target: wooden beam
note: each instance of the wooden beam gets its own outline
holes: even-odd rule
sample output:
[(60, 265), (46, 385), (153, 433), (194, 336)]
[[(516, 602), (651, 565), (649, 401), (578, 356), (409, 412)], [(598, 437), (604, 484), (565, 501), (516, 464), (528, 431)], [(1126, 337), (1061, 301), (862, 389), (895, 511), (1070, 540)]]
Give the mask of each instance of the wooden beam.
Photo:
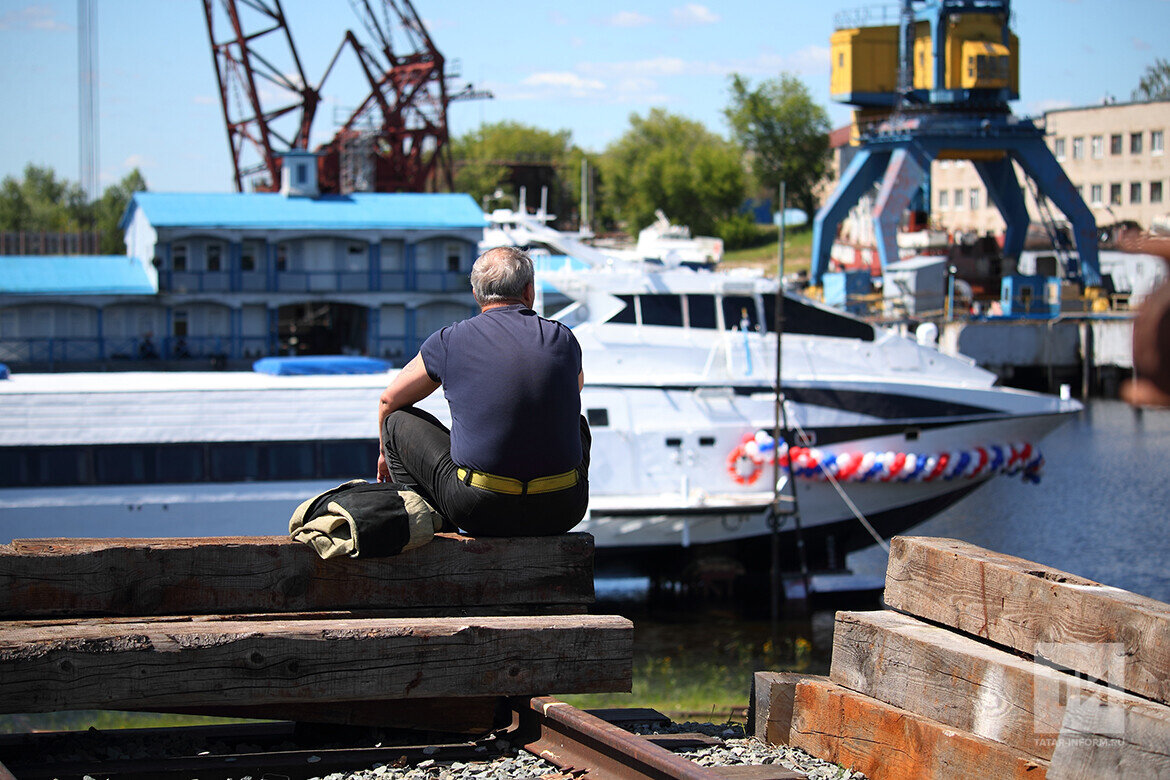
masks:
[(428, 698), (630, 691), (633, 623), (616, 615), (462, 618), (186, 623), (179, 622), (0, 627), (0, 712), (14, 713), (76, 709), (147, 709)]
[(885, 602), (888, 606), (1000, 644), (1170, 705), (1170, 605), (1022, 559), (989, 551), (959, 540), (921, 537), (897, 537), (892, 540), (886, 579)]
[(796, 687), (801, 680), (813, 678), (827, 680), (827, 678), (791, 672), (776, 672), (762, 671), (754, 673), (752, 688), (750, 692), (748, 721), (752, 736), (774, 745), (787, 745), (792, 718)]
[(561, 536), (499, 539), (440, 534), (427, 545), (388, 558), (322, 560), (308, 547), (284, 537), (238, 537), (171, 539), (90, 539), (18, 540), (0, 547), (0, 617), (13, 618), (96, 615), (127, 616), (256, 612), (310, 612), (356, 609), (455, 615), (466, 609), (514, 608), (518, 605), (584, 605), (593, 602), (593, 540), (589, 534), (576, 533)]
[[(1044, 759), (1051, 759), (1071, 701), (1082, 701), (1114, 716), (1086, 726), (1094, 731), (1091, 749), (1109, 749), (1115, 756), (1128, 752), (1149, 757), (1170, 753), (1170, 707), (1065, 673), (905, 615), (889, 611), (837, 613), (830, 678), (841, 686)], [(1170, 763), (1163, 769), (1170, 774)]]
[(1001, 744), (945, 725), (939, 722), (846, 689), (823, 678), (807, 678), (799, 681), (795, 688), (795, 699), (789, 744), (822, 759), (842, 765), (873, 780), (903, 780), (907, 778), (947, 777), (1043, 780), (1048, 763)]

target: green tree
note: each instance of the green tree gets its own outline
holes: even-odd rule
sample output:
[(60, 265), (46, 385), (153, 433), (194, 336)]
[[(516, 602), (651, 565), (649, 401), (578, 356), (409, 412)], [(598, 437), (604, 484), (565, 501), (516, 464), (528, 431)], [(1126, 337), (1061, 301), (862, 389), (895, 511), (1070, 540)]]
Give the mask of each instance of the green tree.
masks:
[(1148, 66), (1140, 81), (1138, 86), (1132, 93), (1132, 100), (1145, 102), (1170, 99), (1170, 61), (1162, 58), (1156, 58), (1153, 64)]
[[(502, 189), (508, 199), (518, 198), (518, 170), (545, 167), (551, 174), (550, 193), (550, 208), (564, 211), (579, 206), (579, 181), (580, 161), (586, 154), (572, 144), (570, 130), (551, 131), (514, 122), (505, 121), (483, 125), (455, 139), (450, 147), (456, 170), (455, 187), (457, 191), (466, 192), (489, 209), (493, 206), (492, 197), (497, 189)], [(529, 186), (528, 206), (539, 204), (540, 193)]]
[(733, 74), (731, 81), (731, 102), (724, 112), (736, 141), (748, 152), (751, 167), (759, 188), (770, 195), (776, 195), (780, 181), (787, 181), (787, 190), (793, 204), (811, 216), (818, 206), (813, 190), (830, 169), (829, 120), (825, 109), (813, 101), (804, 83), (794, 76), (783, 72), (778, 78), (763, 81), (753, 90), (748, 81), (738, 74)]
[(51, 168), (28, 164), (24, 170), (22, 178), (6, 177), (0, 184), (0, 231), (53, 232), (72, 232), (94, 230), (102, 232), (101, 252), (118, 255), (125, 251), (122, 232), (118, 224), (134, 192), (147, 190), (146, 183), (139, 169), (134, 169), (118, 183), (107, 188), (100, 198), (88, 204), (81, 186), (57, 176)]
[(631, 233), (636, 232), (654, 221), (656, 208), (663, 210), (672, 221), (690, 226), (695, 234), (715, 234), (719, 225), (732, 217), (744, 198), (746, 190), (740, 152), (735, 146), (694, 121), (655, 107), (644, 118), (634, 113), (630, 118), (630, 129), (608, 146), (601, 160), (601, 165), (607, 200)]
[(107, 254), (125, 254), (124, 234), (119, 225), (122, 217), (134, 193), (148, 190), (146, 181), (139, 169), (135, 168), (118, 183), (107, 187), (100, 198), (93, 204), (95, 228), (101, 232), (101, 252)]
[(0, 185), (0, 231), (43, 231), (60, 232), (77, 231), (87, 227), (90, 215), (83, 192), (79, 185), (57, 177), (51, 168), (38, 166), (30, 163), (25, 167), (22, 179), (18, 180), (10, 176), (6, 177)]

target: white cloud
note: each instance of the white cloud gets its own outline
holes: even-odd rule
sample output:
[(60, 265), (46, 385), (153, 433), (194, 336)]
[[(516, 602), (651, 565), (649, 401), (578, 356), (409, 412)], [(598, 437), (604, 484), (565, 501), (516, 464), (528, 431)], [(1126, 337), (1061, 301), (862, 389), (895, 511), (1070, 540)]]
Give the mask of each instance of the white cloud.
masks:
[(621, 11), (606, 19), (603, 23), (609, 26), (627, 28), (645, 26), (653, 22), (652, 18), (635, 11)]
[(645, 76), (671, 76), (707, 72), (707, 67), (704, 63), (690, 62), (678, 57), (658, 57), (653, 59), (619, 62), (605, 62), (583, 63), (578, 66), (584, 72), (593, 74), (628, 77), (632, 75)]
[(689, 3), (671, 10), (672, 19), (676, 24), (685, 25), (704, 25), (717, 23), (720, 19), (719, 15), (713, 12), (705, 6), (697, 3)]
[(196, 105), (204, 106), (207, 105), (215, 105), (219, 103), (218, 98), (208, 95), (195, 94), (191, 99), (191, 102)]
[(151, 158), (140, 154), (134, 153), (125, 158), (123, 162), (123, 166), (126, 170), (130, 170), (134, 168), (145, 169), (155, 166)]
[(1132, 39), (1132, 44), (1135, 50), (1145, 51), (1152, 49), (1151, 44), (1140, 38), (1134, 36)]
[(588, 78), (569, 72), (545, 72), (533, 74), (522, 80), (522, 84), (532, 87), (543, 87), (566, 90), (577, 95), (604, 90), (606, 85), (600, 80)]
[(548, 21), (555, 26), (566, 26), (569, 22), (568, 17), (560, 11), (554, 10), (550, 10), (547, 15)]
[(657, 88), (657, 82), (652, 79), (646, 78), (631, 77), (622, 79), (616, 82), (614, 86), (615, 90), (624, 95), (641, 94), (646, 94), (650, 93)]
[(74, 29), (71, 25), (61, 22), (56, 18), (54, 9), (46, 5), (39, 5), (33, 4), (17, 10), (8, 11), (0, 15), (0, 30), (34, 30), (65, 31)]

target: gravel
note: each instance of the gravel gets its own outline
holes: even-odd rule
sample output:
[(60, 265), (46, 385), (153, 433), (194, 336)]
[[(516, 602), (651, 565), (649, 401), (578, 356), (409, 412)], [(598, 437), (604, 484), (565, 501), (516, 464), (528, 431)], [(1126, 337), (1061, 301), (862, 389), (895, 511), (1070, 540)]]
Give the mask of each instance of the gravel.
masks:
[[(364, 770), (324, 773), (313, 780), (507, 780), (511, 778), (565, 778), (553, 764), (508, 744), (504, 739), (488, 739), (477, 748), (484, 758), (474, 761), (456, 761), (428, 758), (412, 765), (401, 766), (378, 763)], [(777, 764), (805, 773), (813, 780), (865, 780), (863, 775), (814, 757), (799, 749), (773, 745), (745, 736), (743, 725), (684, 722), (665, 725), (627, 727), (635, 733), (646, 734), (699, 733), (719, 738), (723, 744), (677, 752), (703, 766), (755, 765)], [(217, 741), (189, 744), (187, 739), (166, 737), (138, 738), (111, 744), (91, 733), (72, 738), (51, 760), (93, 762), (92, 779), (102, 780), (101, 765), (102, 760), (243, 752), (260, 751), (259, 745), (229, 744)], [(267, 750), (305, 749), (290, 743), (268, 745)], [(232, 780), (261, 780), (260, 775), (242, 775)], [(108, 731), (102, 737), (113, 736)]]

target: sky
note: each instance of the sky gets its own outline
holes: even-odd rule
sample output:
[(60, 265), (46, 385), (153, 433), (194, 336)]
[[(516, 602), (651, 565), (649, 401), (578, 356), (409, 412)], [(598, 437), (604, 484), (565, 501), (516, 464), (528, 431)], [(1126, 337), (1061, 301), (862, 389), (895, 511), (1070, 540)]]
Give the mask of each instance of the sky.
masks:
[[(837, 13), (875, 4), (844, 0), (707, 0), (595, 0), (589, 3), (524, 0), (412, 0), (435, 44), (450, 64), (457, 61), (462, 81), (492, 92), (494, 99), (452, 102), (448, 117), (453, 136), (487, 123), (509, 120), (556, 131), (569, 130), (574, 144), (598, 152), (628, 129), (630, 116), (658, 107), (697, 121), (725, 137), (730, 75), (738, 72), (754, 84), (785, 71), (801, 78), (837, 127), (849, 122), (849, 108), (828, 100), (829, 40)], [(233, 172), (202, 3), (197, 0), (95, 0), (97, 23), (100, 189), (116, 182), (137, 166), (153, 191), (224, 192), (232, 190)], [(1021, 99), (1012, 107), (1017, 114), (1035, 116), (1047, 109), (1096, 104), (1109, 96), (1125, 102), (1154, 58), (1170, 58), (1170, 0), (1018, 0), (1013, 4), (1014, 28), (1021, 41)], [(0, 0), (0, 176), (19, 176), (28, 163), (51, 166), (64, 178), (80, 181), (77, 0)], [(363, 39), (365, 33), (347, 0), (284, 0), (282, 5), (310, 83), (317, 83), (349, 27)], [(365, 97), (364, 83), (348, 51), (326, 81), (313, 132), (313, 144), (332, 137), (336, 116)]]

